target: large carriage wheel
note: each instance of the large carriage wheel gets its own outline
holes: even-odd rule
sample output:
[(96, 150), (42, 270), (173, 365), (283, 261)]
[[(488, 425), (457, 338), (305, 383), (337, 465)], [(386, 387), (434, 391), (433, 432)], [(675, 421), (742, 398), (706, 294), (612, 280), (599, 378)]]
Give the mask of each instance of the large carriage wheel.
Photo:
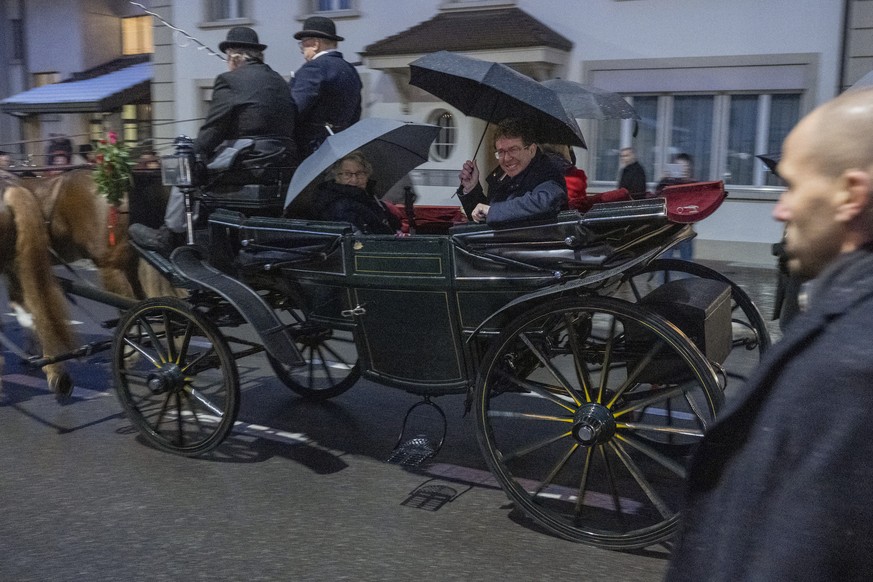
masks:
[(509, 497), (529, 516), (561, 537), (611, 549), (641, 548), (670, 538), (675, 532), (685, 476), (686, 449), (658, 444), (658, 437), (670, 436), (697, 443), (713, 420), (723, 397), (715, 371), (689, 339), (658, 314), (619, 299), (595, 296), (563, 299), (535, 308), (512, 321), (485, 355), (477, 382), (474, 402), (480, 446), (488, 464)]
[(324, 400), (338, 396), (351, 388), (360, 377), (360, 369), (352, 331), (337, 330), (325, 324), (313, 321), (300, 309), (287, 309), (283, 317), (288, 320), (287, 327), (306, 363), (304, 366), (292, 367), (278, 361), (268, 354), (268, 359), (278, 378), (292, 390), (306, 399), (315, 401)]
[(162, 450), (187, 456), (195, 456), (208, 452), (220, 444), (232, 428), (239, 409), (239, 379), (235, 359), (226, 341), (216, 325), (178, 299), (164, 297), (141, 302), (126, 312), (117, 327), (113, 343), (112, 358), (117, 394), (129, 418), (147, 440)]
[(732, 349), (730, 354), (721, 366), (727, 381), (738, 380), (744, 381), (759, 362), (761, 355), (771, 344), (770, 335), (763, 317), (758, 309), (747, 293), (737, 284), (721, 273), (703, 265), (679, 259), (658, 259), (626, 275), (624, 296), (620, 291), (619, 296), (632, 301), (638, 301), (656, 287), (667, 281), (689, 276), (724, 282), (731, 286)]

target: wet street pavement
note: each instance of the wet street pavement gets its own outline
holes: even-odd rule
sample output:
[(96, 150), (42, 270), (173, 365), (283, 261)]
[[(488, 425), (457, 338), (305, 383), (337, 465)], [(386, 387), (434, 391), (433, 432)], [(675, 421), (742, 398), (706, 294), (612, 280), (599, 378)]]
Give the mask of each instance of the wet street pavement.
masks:
[[(6, 349), (0, 397), (0, 496), (4, 513), (0, 525), (0, 580), (90, 580), (590, 580), (653, 581), (662, 579), (668, 553), (663, 545), (631, 552), (608, 551), (555, 538), (516, 512), (493, 480), (478, 449), (473, 419), (463, 416), (463, 396), (440, 399), (450, 423), (446, 445), (435, 460), (415, 470), (387, 463), (407, 409), (418, 397), (363, 381), (345, 394), (327, 403), (306, 403), (277, 381), (262, 355), (240, 361), (242, 404), (236, 429), (218, 450), (205, 458), (187, 459), (149, 447), (124, 416), (111, 387), (108, 356), (105, 352), (70, 364), (76, 387), (72, 400), (57, 404), (40, 373), (26, 368)], [(743, 286), (770, 321), (776, 271), (725, 262), (707, 263)], [(92, 322), (113, 317), (110, 309), (81, 299), (72, 314), (84, 339), (110, 336)], [(4, 299), (1, 312), (4, 331), (17, 335)]]

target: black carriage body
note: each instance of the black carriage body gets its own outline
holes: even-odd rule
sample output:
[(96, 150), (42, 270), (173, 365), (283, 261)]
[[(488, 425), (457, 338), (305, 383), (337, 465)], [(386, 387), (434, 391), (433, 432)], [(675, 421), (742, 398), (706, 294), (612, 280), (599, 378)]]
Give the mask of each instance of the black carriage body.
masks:
[(257, 289), (270, 289), (306, 308), (312, 318), (336, 329), (353, 330), (363, 375), (380, 383), (419, 394), (434, 395), (466, 392), (475, 378), (478, 364), (489, 342), (511, 318), (527, 307), (522, 300), (536, 291), (549, 296), (572, 292), (605, 292), (631, 264), (651, 259), (672, 242), (689, 237), (689, 228), (666, 221), (663, 200), (608, 205), (583, 217), (571, 211), (548, 223), (528, 223), (497, 229), (478, 224), (453, 227), (448, 235), (403, 237), (353, 234), (349, 225), (290, 219), (250, 217), (234, 212), (218, 211), (210, 217), (210, 263)]

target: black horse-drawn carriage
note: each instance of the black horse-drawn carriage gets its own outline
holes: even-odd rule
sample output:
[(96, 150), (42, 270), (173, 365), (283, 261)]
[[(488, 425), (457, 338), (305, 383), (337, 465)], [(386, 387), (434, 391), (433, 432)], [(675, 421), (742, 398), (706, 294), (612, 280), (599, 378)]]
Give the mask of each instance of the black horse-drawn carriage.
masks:
[[(770, 342), (762, 318), (744, 291), (720, 274), (701, 265), (657, 258), (666, 250), (693, 235), (689, 222), (712, 211), (725, 196), (720, 185), (683, 185), (675, 195), (679, 205), (664, 198), (600, 204), (585, 214), (567, 210), (552, 221), (513, 224), (498, 228), (474, 224), (446, 225), (444, 233), (402, 237), (356, 234), (348, 224), (254, 215), (250, 208), (230, 209), (212, 194), (215, 206), (197, 243), (176, 249), (169, 259), (140, 247), (138, 252), (176, 285), (188, 289), (188, 297), (148, 299), (127, 309), (117, 325), (111, 352), (117, 393), (129, 418), (151, 445), (181, 455), (203, 455), (216, 448), (233, 428), (240, 400), (237, 360), (263, 352), (279, 380), (304, 398), (321, 401), (344, 393), (361, 377), (422, 396), (425, 403), (446, 395), (464, 395), (475, 419), (479, 443), (488, 466), (509, 497), (534, 520), (563, 537), (609, 548), (636, 548), (668, 539), (675, 531), (686, 457), (715, 417), (729, 383), (747, 372)], [(421, 459), (437, 452), (432, 442), (408, 444)], [(183, 170), (172, 181), (190, 184)]]

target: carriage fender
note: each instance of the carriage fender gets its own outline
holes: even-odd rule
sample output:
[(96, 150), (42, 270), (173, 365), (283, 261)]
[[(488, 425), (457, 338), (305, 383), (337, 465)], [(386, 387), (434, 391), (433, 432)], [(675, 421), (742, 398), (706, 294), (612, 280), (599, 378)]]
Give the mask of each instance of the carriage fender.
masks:
[(241, 282), (224, 274), (205, 262), (201, 256), (201, 252), (196, 246), (184, 246), (175, 250), (171, 256), (171, 260), (174, 266), (183, 276), (216, 293), (229, 302), (257, 332), (266, 351), (278, 361), (290, 366), (302, 366), (306, 363), (287, 330), (272, 308), (255, 290)]
[(567, 281), (563, 281), (537, 290), (519, 297), (511, 301), (482, 321), (479, 325), (467, 339), (466, 343), (470, 343), (490, 321), (502, 314), (521, 305), (557, 298), (564, 295), (577, 294), (582, 293), (587, 288), (622, 274), (641, 264), (645, 264), (653, 260), (664, 251), (664, 247), (657, 247), (639, 255), (612, 268), (597, 271), (585, 276)]

